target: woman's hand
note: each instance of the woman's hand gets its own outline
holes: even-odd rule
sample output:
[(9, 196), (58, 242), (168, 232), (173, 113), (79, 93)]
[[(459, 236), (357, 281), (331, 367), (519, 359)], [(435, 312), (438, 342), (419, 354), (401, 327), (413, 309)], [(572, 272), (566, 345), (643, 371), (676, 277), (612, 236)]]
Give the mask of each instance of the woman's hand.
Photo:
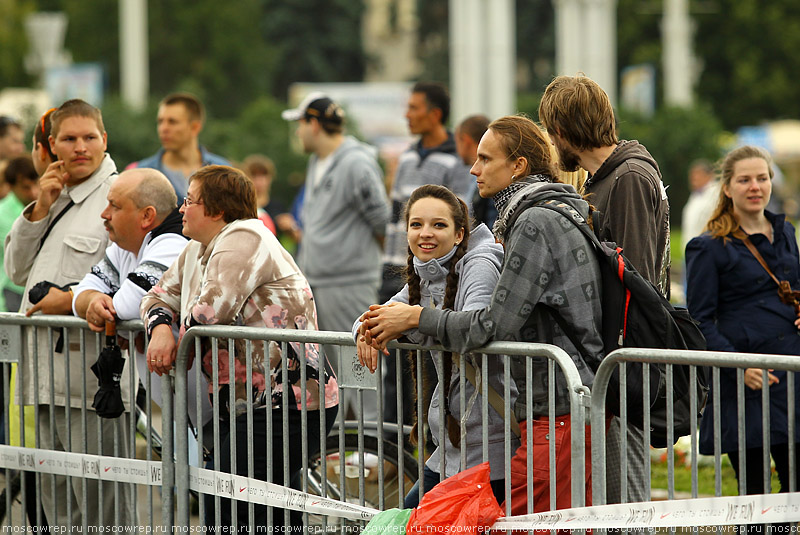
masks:
[(165, 324), (160, 324), (153, 328), (147, 353), (147, 362), (149, 371), (157, 373), (160, 376), (169, 372), (172, 368), (174, 364), (177, 352), (177, 345), (170, 326)]
[(366, 343), (379, 350), (385, 350), (388, 342), (401, 336), (406, 330), (418, 327), (422, 307), (409, 305), (402, 303), (394, 302), (386, 305), (372, 305), (367, 313), (363, 316), (364, 320), (361, 331), (364, 335)]
[[(763, 384), (762, 369), (754, 368), (745, 369), (744, 378), (745, 385), (752, 390), (762, 390)], [(774, 370), (770, 369), (768, 371), (768, 382), (770, 386), (779, 382), (779, 379), (771, 373)]]
[[(366, 343), (366, 335), (359, 334), (356, 347), (359, 361), (361, 365), (369, 369), (372, 374), (377, 370), (377, 364), (379, 356), (379, 350)], [(388, 354), (388, 351), (384, 350), (384, 353)]]

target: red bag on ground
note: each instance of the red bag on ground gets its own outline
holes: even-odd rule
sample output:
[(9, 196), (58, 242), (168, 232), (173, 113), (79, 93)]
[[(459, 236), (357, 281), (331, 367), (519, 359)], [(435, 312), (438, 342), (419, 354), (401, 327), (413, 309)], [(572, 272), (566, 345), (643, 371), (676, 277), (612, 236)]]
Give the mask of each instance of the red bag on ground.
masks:
[(473, 534), (484, 533), (503, 513), (491, 489), (489, 463), (486, 462), (459, 473), (439, 483), (430, 491), (425, 493), (419, 505), (411, 515), (405, 533), (418, 535), (427, 534), (456, 533)]

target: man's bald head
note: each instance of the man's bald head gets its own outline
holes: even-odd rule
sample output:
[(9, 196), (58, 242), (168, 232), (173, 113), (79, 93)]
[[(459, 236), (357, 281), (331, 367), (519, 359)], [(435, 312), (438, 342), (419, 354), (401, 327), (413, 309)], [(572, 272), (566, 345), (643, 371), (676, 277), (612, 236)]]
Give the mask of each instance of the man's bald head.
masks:
[(135, 254), (139, 251), (147, 233), (159, 226), (176, 207), (177, 198), (173, 188), (166, 177), (158, 170), (143, 168), (124, 171), (112, 184), (108, 194), (108, 205), (101, 214), (110, 239), (122, 248)]
[(138, 209), (153, 205), (157, 215), (156, 219), (160, 223), (176, 208), (178, 200), (172, 185), (163, 173), (155, 169), (145, 168), (136, 168), (122, 172), (116, 182), (124, 181), (131, 185), (127, 195)]

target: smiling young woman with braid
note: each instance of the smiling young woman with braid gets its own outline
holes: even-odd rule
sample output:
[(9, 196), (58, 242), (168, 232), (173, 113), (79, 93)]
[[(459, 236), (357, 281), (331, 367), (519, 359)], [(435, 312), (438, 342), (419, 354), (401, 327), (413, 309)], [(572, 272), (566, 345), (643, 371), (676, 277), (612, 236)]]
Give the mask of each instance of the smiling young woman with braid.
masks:
[[(405, 212), (408, 240), (407, 285), (388, 302), (402, 303), (454, 310), (472, 310), (484, 308), (488, 303), (498, 279), (504, 251), (483, 223), (471, 230), (467, 206), (445, 187), (427, 184), (416, 189), (409, 198)], [(482, 462), (481, 415), (481, 399), (477, 399), (466, 419), (466, 464), (462, 466), (460, 460), (460, 431), (458, 423), (464, 412), (460, 404), (460, 385), (458, 379), (458, 354), (434, 351), (431, 355), (437, 372), (438, 383), (432, 395), (427, 417), (436, 448), (424, 467), (424, 488), (427, 493), (442, 477), (448, 477)], [(490, 406), (488, 423), (489, 439), (489, 457), (493, 490), (501, 502), (503, 494), (503, 458), (504, 422), (502, 416)], [(353, 329), (361, 362), (374, 372), (377, 366), (378, 351), (369, 346), (358, 333), (361, 322), (357, 320)], [(502, 360), (494, 358), (488, 361), (489, 386), (499, 393), (503, 392)], [(414, 329), (404, 334), (410, 341), (424, 345), (439, 344), (436, 339), (421, 334)], [(419, 500), (418, 482), (406, 496), (405, 507), (415, 507)], [(444, 443), (440, 443), (442, 423), (440, 419), (440, 391), (443, 392), (446, 433)], [(465, 396), (468, 401), (475, 391), (473, 385), (466, 381)], [(482, 362), (467, 355), (467, 363), (479, 369)], [(416, 360), (414, 352), (411, 357), (412, 376), (416, 378)], [(513, 405), (517, 395), (516, 385), (510, 385)], [(516, 448), (519, 440), (512, 434), (512, 448)]]

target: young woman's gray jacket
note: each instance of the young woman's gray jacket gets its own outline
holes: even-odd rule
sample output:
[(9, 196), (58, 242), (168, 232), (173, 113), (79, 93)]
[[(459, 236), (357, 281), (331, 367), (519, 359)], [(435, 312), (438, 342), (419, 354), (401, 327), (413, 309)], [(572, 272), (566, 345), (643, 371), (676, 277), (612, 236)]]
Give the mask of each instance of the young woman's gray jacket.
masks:
[[(488, 305), (498, 279), (503, 257), (503, 249), (486, 226), (481, 224), (471, 232), (468, 252), (457, 262), (456, 269), (459, 274), (459, 282), (453, 310), (462, 311), (482, 309)], [(438, 378), (428, 413), (428, 422), (437, 448), (426, 463), (429, 468), (448, 477), (482, 462), (482, 396), (477, 396), (466, 418), (466, 436), (462, 443), (466, 450), (466, 464), (462, 467), (460, 450), (451, 443), (440, 421), (440, 391), (442, 383), (442, 355), (440, 351), (431, 351)], [(441, 258), (424, 262), (414, 259), (414, 266), (421, 279), (420, 288), (421, 306), (441, 308), (444, 298), (450, 258), (454, 255), (455, 249)], [(492, 479), (502, 479), (504, 471), (504, 430), (505, 424), (503, 416), (488, 405), (488, 434), (489, 458)], [(458, 362), (458, 355), (454, 353), (449, 402), (451, 414), (460, 422), (463, 413), (460, 401), (460, 388)], [(488, 384), (502, 397), (504, 391), (503, 376), (503, 359), (497, 355), (487, 355)], [(403, 334), (410, 341), (424, 345), (438, 345), (438, 340), (413, 329)], [(388, 302), (408, 303), (408, 286), (406, 286)], [(472, 363), (477, 372), (477, 381), (480, 385), (481, 357), (467, 355), (466, 360)], [(465, 379), (465, 398), (469, 408), (469, 401), (475, 392), (473, 385)], [(513, 407), (517, 397), (517, 388), (513, 381), (510, 385), (511, 403)], [(510, 432), (512, 452), (519, 446), (519, 439)], [(360, 323), (357, 319), (352, 329), (355, 338)], [(444, 467), (441, 465), (444, 449)], [(440, 441), (444, 434), (444, 444)]]

